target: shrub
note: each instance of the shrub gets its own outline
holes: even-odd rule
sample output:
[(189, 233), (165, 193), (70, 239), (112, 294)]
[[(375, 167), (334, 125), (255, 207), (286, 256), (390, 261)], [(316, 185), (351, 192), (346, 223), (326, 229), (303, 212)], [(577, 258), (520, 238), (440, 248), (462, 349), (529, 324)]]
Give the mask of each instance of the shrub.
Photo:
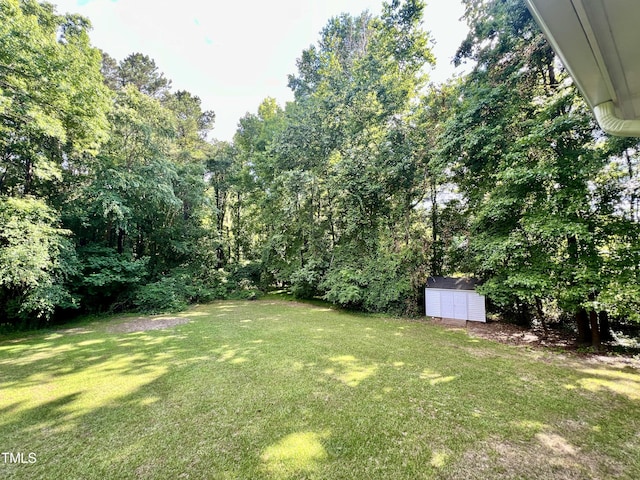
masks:
[(36, 327), (49, 321), (58, 308), (72, 308), (77, 306), (76, 298), (66, 289), (66, 281), (77, 273), (77, 261), (74, 248), (68, 237), (72, 233), (59, 227), (60, 223), (57, 213), (42, 201), (32, 198), (10, 198), (0, 197), (0, 312), (8, 324), (22, 328)]
[(290, 293), (297, 298), (312, 298), (317, 294), (322, 273), (313, 265), (309, 265), (295, 271), (291, 276), (290, 280), (291, 284), (290, 289)]
[(261, 290), (254, 284), (248, 279), (244, 279), (238, 282), (234, 290), (230, 293), (229, 298), (235, 299), (254, 300), (259, 298), (262, 294)]
[(134, 259), (127, 255), (119, 254), (112, 248), (100, 246), (89, 246), (78, 249), (81, 273), (72, 283), (73, 290), (81, 297), (84, 308), (88, 310), (99, 310), (103, 307), (109, 307), (117, 309), (125, 309), (131, 305), (131, 292), (146, 281), (148, 257)]
[(327, 290), (323, 298), (333, 303), (346, 308), (359, 309), (362, 305), (367, 284), (364, 275), (358, 269), (351, 267), (338, 268), (330, 269), (326, 277), (321, 286)]
[(229, 281), (229, 273), (221, 269), (207, 268), (203, 266), (194, 267), (184, 266), (173, 270), (171, 276), (179, 280), (184, 286), (185, 297), (189, 303), (208, 302), (213, 300), (227, 298), (228, 294), (233, 288), (233, 283)]
[(159, 313), (172, 312), (183, 310), (188, 306), (187, 295), (187, 286), (179, 279), (168, 277), (164, 277), (157, 281), (140, 287), (136, 292), (133, 302), (138, 311), (151, 314)]
[(230, 274), (230, 281), (237, 283), (245, 279), (250, 281), (254, 285), (258, 284), (261, 280), (262, 266), (261, 262), (245, 262), (247, 263), (233, 265)]
[(397, 314), (413, 314), (417, 313), (416, 302), (418, 297), (412, 284), (413, 270), (404, 259), (402, 254), (380, 248), (376, 254), (368, 258), (354, 259), (348, 264), (339, 265), (337, 262), (328, 272), (320, 287), (326, 290), (325, 299), (346, 308), (359, 309), (370, 312)]

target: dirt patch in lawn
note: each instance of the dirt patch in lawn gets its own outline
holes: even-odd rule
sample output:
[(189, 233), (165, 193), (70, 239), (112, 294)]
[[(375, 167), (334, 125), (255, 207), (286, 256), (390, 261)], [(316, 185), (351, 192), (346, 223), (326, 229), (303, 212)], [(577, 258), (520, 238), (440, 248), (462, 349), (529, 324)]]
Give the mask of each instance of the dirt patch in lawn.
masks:
[(451, 469), (454, 478), (466, 478), (471, 480), (491, 478), (498, 479), (505, 479), (521, 478), (547, 480), (579, 480), (609, 478), (616, 478), (625, 474), (624, 467), (614, 460), (602, 455), (594, 457), (592, 453), (583, 451), (562, 436), (552, 432), (540, 432), (530, 441), (524, 441), (520, 443), (501, 441), (497, 439), (477, 444), (464, 454), (460, 462)]
[(570, 334), (550, 329), (546, 332), (542, 329), (529, 329), (515, 325), (497, 321), (490, 321), (485, 323), (481, 322), (467, 322), (466, 329), (471, 336), (488, 339), (508, 344), (515, 345), (549, 347), (574, 350), (577, 346), (575, 340)]
[(122, 323), (110, 326), (107, 330), (111, 333), (128, 333), (152, 330), (158, 330), (173, 327), (177, 325), (184, 324), (189, 322), (189, 318), (173, 317), (138, 317)]
[(431, 322), (451, 328), (464, 328), (471, 337), (495, 341), (505, 344), (531, 348), (541, 351), (552, 351), (568, 354), (570, 358), (580, 358), (580, 361), (598, 365), (605, 365), (616, 368), (630, 367), (636, 369), (640, 369), (640, 355), (607, 355), (581, 350), (574, 337), (570, 333), (557, 330), (551, 328), (545, 331), (541, 328), (530, 329), (501, 321), (473, 322), (463, 322), (457, 326), (434, 318)]
[(451, 328), (460, 328), (464, 329), (473, 337), (486, 339), (512, 345), (527, 346), (555, 347), (565, 349), (575, 349), (577, 346), (574, 339), (569, 334), (553, 330), (531, 329), (504, 322), (498, 321), (477, 322), (453, 321), (438, 319), (432, 319), (433, 323)]

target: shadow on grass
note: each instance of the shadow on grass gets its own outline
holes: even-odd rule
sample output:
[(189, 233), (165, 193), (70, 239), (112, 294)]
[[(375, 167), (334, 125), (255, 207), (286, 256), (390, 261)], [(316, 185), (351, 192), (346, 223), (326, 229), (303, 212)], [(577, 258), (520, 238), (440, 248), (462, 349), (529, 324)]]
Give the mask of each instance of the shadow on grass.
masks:
[[(214, 364), (228, 363), (232, 369), (258, 352), (260, 344), (252, 341), (241, 347), (216, 342), (179, 329), (112, 334), (101, 331), (88, 331), (81, 335), (47, 334), (43, 337), (31, 336), (21, 343), (3, 343), (0, 371), (2, 394), (0, 398), (0, 435), (3, 451), (33, 451), (38, 453), (38, 463), (31, 465), (1, 465), (0, 470), (20, 478), (134, 478), (137, 466), (153, 478), (156, 471), (163, 471), (167, 478), (176, 478), (173, 473), (189, 472), (188, 463), (201, 456), (201, 447), (189, 443), (194, 439), (203, 440), (197, 435), (208, 416), (216, 417), (216, 390), (225, 388), (225, 379), (216, 374), (216, 386), (197, 381), (201, 369), (215, 369)], [(168, 466), (162, 459), (176, 457), (175, 448), (185, 448), (188, 452), (179, 457), (174, 466)], [(179, 391), (181, 379), (188, 378), (187, 390)], [(169, 438), (182, 431), (184, 438), (177, 442)], [(230, 412), (223, 412), (229, 421), (234, 417)], [(209, 396), (210, 403), (202, 402)]]

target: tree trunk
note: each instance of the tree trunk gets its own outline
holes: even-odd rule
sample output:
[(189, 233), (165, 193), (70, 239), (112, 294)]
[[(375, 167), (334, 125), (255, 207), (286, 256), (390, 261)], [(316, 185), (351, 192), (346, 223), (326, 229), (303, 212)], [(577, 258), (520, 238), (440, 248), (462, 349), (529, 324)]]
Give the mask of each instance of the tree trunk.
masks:
[(612, 333), (611, 332), (609, 319), (608, 312), (602, 310), (599, 314), (600, 333), (600, 337), (602, 341), (609, 341), (613, 339)]
[(117, 246), (117, 250), (118, 254), (122, 254), (124, 250), (124, 247), (125, 231), (121, 228), (118, 229)]
[(594, 348), (599, 351), (601, 347), (601, 343), (600, 332), (598, 322), (598, 315), (595, 310), (591, 310), (589, 314), (590, 323), (591, 331), (591, 343)]
[(31, 191), (31, 186), (33, 178), (33, 164), (31, 160), (27, 160), (25, 165), (25, 169), (24, 186), (23, 195), (28, 195)]
[(241, 218), (241, 193), (237, 191), (236, 201), (237, 201), (236, 220), (236, 224), (235, 247), (235, 260), (238, 264), (240, 261), (240, 234), (241, 228), (240, 230)]
[(432, 241), (431, 275), (436, 276), (441, 275), (442, 271), (442, 265), (441, 250), (438, 244), (438, 215), (437, 194), (437, 190), (433, 182), (430, 186), (431, 213)]
[(539, 297), (536, 296), (535, 299), (536, 310), (538, 318), (545, 333), (545, 335), (548, 331), (548, 328), (545, 319), (544, 311), (542, 301)]
[(144, 247), (144, 236), (141, 228), (139, 226), (138, 228), (138, 233), (136, 241), (136, 257), (138, 258), (142, 258), (145, 254), (146, 253)]
[(532, 315), (530, 311), (529, 305), (525, 303), (520, 303), (517, 307), (517, 315), (515, 320), (517, 325), (524, 326), (528, 328), (532, 326)]
[(112, 222), (108, 219), (106, 228), (104, 231), (103, 239), (105, 243), (106, 243), (108, 247), (112, 247), (113, 246), (112, 241), (112, 230), (113, 232)]
[(588, 316), (586, 310), (581, 308), (576, 315), (576, 320), (578, 332), (578, 342), (581, 344), (587, 344), (591, 343), (591, 335)]
[[(636, 209), (637, 197), (637, 188), (634, 188), (631, 192), (631, 197), (629, 203), (629, 216), (632, 221), (636, 221), (636, 217), (637, 213)], [(628, 148), (625, 152), (625, 156), (630, 180), (634, 180), (634, 173), (632, 160)]]
[(4, 171), (2, 175), (1, 177), (0, 175), (0, 195), (3, 191), (3, 188), (6, 176), (8, 171), (8, 166)]

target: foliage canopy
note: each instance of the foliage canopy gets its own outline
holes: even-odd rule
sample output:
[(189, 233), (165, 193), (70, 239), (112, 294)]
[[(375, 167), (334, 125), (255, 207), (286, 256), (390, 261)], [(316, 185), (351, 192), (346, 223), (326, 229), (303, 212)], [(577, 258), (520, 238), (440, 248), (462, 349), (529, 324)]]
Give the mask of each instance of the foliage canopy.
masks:
[(521, 0), (464, 0), (469, 33), (457, 52), (455, 62), (472, 62), (470, 74), (437, 86), (428, 83), (428, 71), (434, 60), (421, 21), (428, 8), (419, 0), (385, 2), (380, 14), (340, 15), (329, 20), (316, 43), (302, 52), (289, 82), (295, 100), (282, 107), (269, 97), (240, 120), (233, 143), (211, 140), (215, 117), (190, 91), (172, 91), (171, 83), (148, 56), (135, 52), (120, 62), (90, 46), (88, 20), (74, 15), (58, 15), (50, 4), (27, 0), (0, 0), (0, 323), (29, 325), (78, 311), (139, 309), (149, 311), (180, 309), (189, 303), (232, 295), (250, 299), (271, 288), (286, 288), (297, 297), (320, 297), (349, 309), (421, 315), (423, 288), (428, 275), (474, 275), (496, 311), (526, 323), (560, 320), (574, 325), (581, 339), (597, 344), (609, 334), (610, 322), (637, 321), (640, 291), (638, 139), (611, 139), (600, 131), (573, 84)]

